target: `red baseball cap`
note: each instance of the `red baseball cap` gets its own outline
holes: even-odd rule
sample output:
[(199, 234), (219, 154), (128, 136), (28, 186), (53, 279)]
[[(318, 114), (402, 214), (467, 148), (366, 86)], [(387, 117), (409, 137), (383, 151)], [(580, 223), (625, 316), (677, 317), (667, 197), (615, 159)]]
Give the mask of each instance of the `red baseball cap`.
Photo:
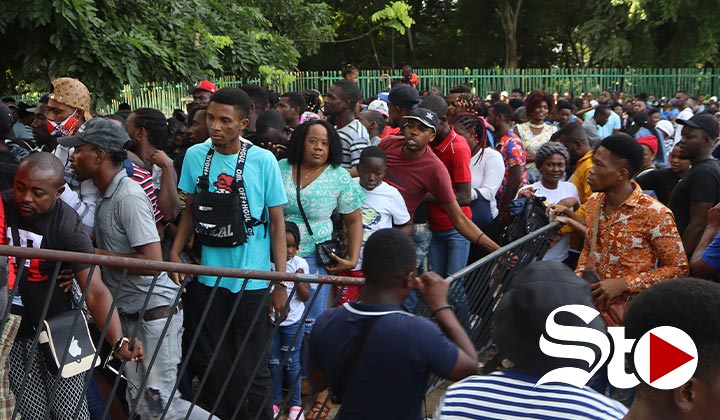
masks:
[(202, 90), (207, 91), (213, 94), (217, 92), (217, 87), (211, 82), (207, 80), (200, 80), (192, 90), (191, 88), (190, 94), (194, 94), (197, 90)]
[(656, 137), (652, 135), (648, 136), (645, 136), (637, 138), (636, 141), (642, 145), (649, 147), (653, 154), (657, 154), (658, 148), (658, 141)]

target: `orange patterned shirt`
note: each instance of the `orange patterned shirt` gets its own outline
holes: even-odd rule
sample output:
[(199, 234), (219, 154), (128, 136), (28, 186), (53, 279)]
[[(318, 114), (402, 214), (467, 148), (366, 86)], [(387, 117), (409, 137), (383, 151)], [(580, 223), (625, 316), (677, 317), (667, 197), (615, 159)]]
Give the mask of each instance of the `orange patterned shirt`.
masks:
[[(595, 269), (601, 279), (606, 279), (623, 277), (630, 293), (638, 293), (658, 281), (688, 276), (688, 261), (671, 211), (658, 201), (643, 193), (640, 187), (633, 182), (634, 190), (628, 198), (608, 216), (601, 210), (598, 228), (598, 237), (595, 250)], [(598, 193), (589, 198), (585, 206), (587, 233), (576, 271), (581, 276), (585, 269), (591, 245), (591, 233), (598, 206), (605, 207), (605, 193)]]

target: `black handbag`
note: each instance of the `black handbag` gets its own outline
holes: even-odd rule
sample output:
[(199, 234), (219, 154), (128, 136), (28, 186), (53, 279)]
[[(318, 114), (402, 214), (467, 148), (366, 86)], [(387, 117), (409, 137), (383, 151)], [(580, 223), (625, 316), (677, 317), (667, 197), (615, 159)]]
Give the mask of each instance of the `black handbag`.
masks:
[(228, 177), (217, 182), (224, 182), (225, 185), (218, 186), (218, 190), (224, 190), (224, 193), (217, 192), (209, 193), (209, 169), (215, 149), (211, 147), (206, 156), (202, 174), (197, 181), (199, 191), (192, 200), (192, 213), (195, 238), (200, 244), (215, 247), (233, 247), (245, 244), (250, 236), (254, 235), (253, 227), (263, 223), (252, 217), (250, 213), (246, 190), (244, 186), (243, 177), (244, 167), (250, 145), (242, 142), (234, 177)]
[(96, 349), (85, 318), (80, 309), (67, 311), (44, 321), (39, 337), (39, 343), (46, 357), (48, 370), (54, 375), (61, 371), (62, 378), (69, 378), (98, 366), (101, 362), (101, 357), (95, 357)]
[(319, 243), (315, 242), (314, 235), (304, 211), (300, 196), (300, 165), (298, 163), (296, 175), (296, 194), (298, 207), (309, 235), (310, 235), (316, 245), (316, 250), (321, 264), (326, 267), (333, 267), (337, 265), (337, 261), (332, 258), (331, 254), (335, 254), (336, 256), (340, 256), (341, 248), (339, 241), (332, 239)]

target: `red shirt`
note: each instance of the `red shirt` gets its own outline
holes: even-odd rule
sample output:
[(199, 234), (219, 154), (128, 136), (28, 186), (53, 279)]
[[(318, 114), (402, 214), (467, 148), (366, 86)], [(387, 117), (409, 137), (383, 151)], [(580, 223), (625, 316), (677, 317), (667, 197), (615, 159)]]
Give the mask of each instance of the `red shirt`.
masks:
[[(456, 191), (454, 187), (456, 184), (472, 182), (472, 175), (470, 169), (470, 165), (471, 151), (466, 139), (455, 132), (451, 126), (451, 130), (447, 137), (436, 145), (433, 145), (432, 149), (435, 154), (442, 162), (449, 173), (453, 187), (453, 191)], [(455, 228), (443, 206), (435, 204), (428, 203), (428, 220), (432, 231), (447, 231)], [(461, 206), (462, 211), (470, 220), (472, 217), (472, 213), (469, 206)]]
[(450, 203), (456, 199), (448, 171), (438, 157), (428, 147), (425, 154), (418, 159), (412, 160), (403, 159), (402, 152), (405, 143), (404, 137), (396, 136), (390, 136), (380, 142), (379, 146), (387, 153), (387, 172), (384, 180), (398, 189), (404, 200), (411, 218), (419, 204), (423, 202), (427, 193), (431, 193), (439, 201), (443, 203)]
[(383, 139), (391, 135), (397, 135), (397, 136), (401, 135), (400, 131), (401, 131), (399, 127), (394, 128), (392, 127), (388, 124), (389, 125), (386, 125), (382, 133), (381, 132), (379, 136), (382, 140)]

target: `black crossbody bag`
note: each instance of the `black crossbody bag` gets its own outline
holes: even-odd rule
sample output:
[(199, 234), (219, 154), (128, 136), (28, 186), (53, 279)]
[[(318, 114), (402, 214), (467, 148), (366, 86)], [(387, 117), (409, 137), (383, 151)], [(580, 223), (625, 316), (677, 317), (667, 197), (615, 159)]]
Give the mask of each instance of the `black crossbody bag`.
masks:
[(233, 247), (245, 244), (250, 236), (254, 236), (254, 227), (263, 224), (263, 220), (257, 220), (251, 216), (247, 195), (243, 179), (243, 173), (248, 151), (252, 145), (242, 142), (233, 179), (231, 183), (231, 192), (227, 193), (209, 192), (209, 171), (215, 148), (211, 147), (208, 152), (203, 167), (203, 173), (197, 180), (196, 184), (200, 191), (192, 199), (192, 213), (195, 238), (200, 244), (215, 247)]
[(332, 258), (331, 254), (334, 254), (340, 257), (341, 247), (339, 241), (332, 239), (319, 243), (315, 241), (313, 232), (304, 211), (301, 200), (300, 193), (301, 189), (300, 184), (300, 164), (297, 165), (296, 180), (296, 189), (297, 203), (306, 228), (314, 243), (315, 243), (318, 256), (322, 265), (326, 267), (333, 267), (337, 265), (337, 261)]

